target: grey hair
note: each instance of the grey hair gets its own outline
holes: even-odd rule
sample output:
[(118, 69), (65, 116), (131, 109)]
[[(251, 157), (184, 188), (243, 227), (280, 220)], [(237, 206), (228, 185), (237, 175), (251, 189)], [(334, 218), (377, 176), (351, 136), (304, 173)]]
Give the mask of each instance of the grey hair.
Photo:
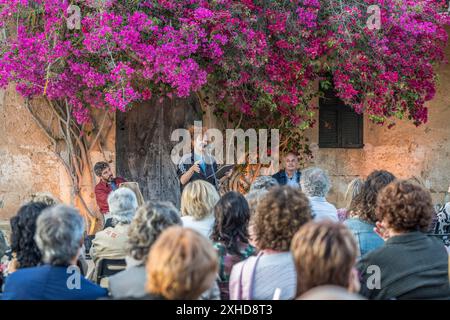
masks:
[(72, 207), (64, 205), (57, 205), (44, 210), (37, 220), (35, 239), (36, 243), (42, 254), (42, 258), (43, 262), (53, 265), (68, 265), (77, 256), (82, 243), (85, 228), (83, 219), (78, 210)]
[(260, 201), (268, 192), (268, 190), (266, 189), (257, 189), (255, 190), (254, 190), (245, 195), (245, 197), (249, 205), (250, 210), (250, 214), (253, 215), (257, 206)]
[(127, 188), (119, 188), (111, 193), (108, 197), (109, 212), (111, 215), (115, 223), (129, 224), (132, 220), (138, 207), (137, 199), (135, 193), (131, 189)]
[(271, 188), (272, 187), (277, 186), (279, 185), (278, 181), (274, 178), (270, 176), (258, 176), (251, 185), (250, 188), (249, 192), (252, 192), (258, 190), (267, 190)]
[(180, 213), (176, 207), (170, 202), (165, 202), (160, 201), (156, 202), (148, 202), (137, 210), (135, 217), (130, 225), (128, 235), (129, 236), (128, 243), (129, 252), (132, 258), (139, 261), (145, 261), (149, 252), (150, 248), (162, 232), (169, 227), (175, 225), (182, 226), (182, 221), (180, 217)]
[(302, 171), (300, 182), (302, 190), (309, 198), (314, 196), (321, 197), (325, 197), (328, 193), (331, 187), (331, 184), (328, 175), (325, 171), (321, 169), (316, 167), (312, 167)]

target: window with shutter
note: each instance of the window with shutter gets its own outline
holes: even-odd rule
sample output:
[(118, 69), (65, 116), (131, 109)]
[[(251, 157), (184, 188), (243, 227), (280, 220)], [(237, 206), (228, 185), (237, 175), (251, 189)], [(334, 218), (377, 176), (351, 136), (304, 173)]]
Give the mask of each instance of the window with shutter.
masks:
[(319, 147), (324, 148), (363, 148), (363, 116), (357, 113), (339, 99), (336, 96), (333, 89), (324, 90), (324, 96), (319, 101)]

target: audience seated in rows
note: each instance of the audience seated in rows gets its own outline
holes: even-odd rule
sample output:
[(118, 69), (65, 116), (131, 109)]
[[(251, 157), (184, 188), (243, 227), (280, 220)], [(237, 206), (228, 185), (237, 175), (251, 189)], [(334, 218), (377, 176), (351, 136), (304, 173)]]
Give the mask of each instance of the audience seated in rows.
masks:
[[(412, 180), (400, 181), (387, 171), (374, 171), (364, 181), (358, 178), (352, 181), (347, 190), (345, 210), (341, 210), (340, 219), (348, 215), (343, 224), (339, 223), (335, 207), (325, 200), (331, 185), (327, 174), (319, 168), (310, 168), (303, 171), (301, 179), (302, 189), (279, 185), (272, 177), (259, 177), (252, 185), (251, 190), (246, 196), (230, 191), (220, 198), (213, 185), (201, 180), (187, 184), (182, 193), (181, 212), (169, 202), (147, 202), (140, 206), (133, 185), (120, 187), (108, 196), (108, 205), (114, 218), (111, 226), (96, 234), (90, 252), (96, 265), (103, 259), (123, 259), (127, 269), (107, 278), (112, 299), (229, 299), (233, 300), (310, 299), (328, 300), (337, 299), (450, 299), (449, 254), (441, 239), (427, 233), (435, 213), (430, 194), (422, 184)], [(83, 245), (85, 233), (84, 219), (75, 208), (56, 204), (60, 201), (47, 193), (32, 196), (32, 202), (25, 204), (11, 220), (11, 248), (3, 258), (12, 257), (6, 277), (3, 299), (108, 299), (108, 291), (87, 280), (77, 265), (83, 266)]]

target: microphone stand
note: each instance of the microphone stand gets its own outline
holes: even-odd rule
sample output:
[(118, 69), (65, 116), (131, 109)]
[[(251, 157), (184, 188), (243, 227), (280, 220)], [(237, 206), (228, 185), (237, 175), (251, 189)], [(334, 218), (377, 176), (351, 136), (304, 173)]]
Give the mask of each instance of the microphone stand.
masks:
[(209, 149), (209, 145), (208, 144), (205, 148), (206, 153), (210, 160), (212, 160), (211, 166), (213, 173), (214, 180), (217, 191), (219, 191), (219, 187), (217, 179), (216, 174), (214, 167), (214, 162), (216, 162), (212, 159), (214, 159), (211, 154)]

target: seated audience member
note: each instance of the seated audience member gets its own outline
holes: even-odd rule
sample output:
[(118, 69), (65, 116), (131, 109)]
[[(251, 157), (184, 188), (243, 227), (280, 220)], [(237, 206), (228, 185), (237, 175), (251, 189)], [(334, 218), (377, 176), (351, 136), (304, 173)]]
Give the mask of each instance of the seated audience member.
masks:
[(337, 210), (336, 210), (335, 206), (328, 202), (326, 198), (330, 188), (330, 181), (328, 175), (321, 168), (308, 168), (302, 172), (301, 181), (301, 189), (309, 199), (311, 206), (312, 214), (314, 221), (319, 221), (327, 219), (338, 222)]
[(222, 300), (229, 300), (229, 279), (233, 265), (247, 258), (255, 253), (255, 249), (249, 244), (248, 235), (248, 223), (250, 218), (250, 214), (248, 204), (245, 198), (240, 194), (233, 191), (225, 194), (219, 201), (214, 208), (215, 216), (215, 222), (211, 238), (218, 253), (219, 263), (219, 275), (218, 279)]
[(230, 278), (230, 300), (270, 300), (278, 296), (283, 300), (294, 299), (296, 295), (296, 289), (297, 279), (294, 261), (290, 249), (292, 238), (301, 226), (311, 220), (311, 211), (308, 199), (299, 189), (286, 186), (279, 186), (271, 189), (259, 203), (254, 214), (250, 220), (255, 244), (259, 252), (258, 256), (249, 258), (235, 265), (232, 270)]
[(22, 268), (9, 275), (6, 281), (3, 299), (8, 300), (18, 300), (31, 299), (43, 300), (96, 299), (107, 295), (107, 291), (88, 281), (77, 271), (76, 264), (82, 245), (84, 230), (84, 222), (79, 212), (74, 208), (62, 205), (57, 205), (44, 210), (37, 220), (35, 240), (42, 254), (43, 265), (35, 267)]
[(358, 258), (383, 245), (384, 241), (376, 234), (374, 230), (377, 218), (375, 213), (377, 194), (390, 183), (395, 180), (395, 176), (389, 172), (382, 170), (372, 172), (367, 178), (363, 185), (361, 192), (352, 203), (349, 219), (347, 219), (344, 223), (352, 232), (357, 242), (359, 250)]
[(148, 256), (148, 261), (146, 265), (147, 277), (146, 290), (148, 294), (145, 299), (184, 300), (194, 300), (199, 298), (201, 294), (212, 287), (216, 279), (218, 268), (217, 254), (211, 242), (200, 234), (192, 229), (173, 226), (165, 230), (158, 238), (152, 247)]
[[(48, 206), (52, 206), (57, 205), (62, 203), (60, 199), (59, 199), (51, 193), (49, 192), (38, 192), (31, 195), (30, 203), (34, 203), (38, 202), (46, 204)], [(86, 251), (86, 247), (83, 247), (82, 254), (79, 256), (77, 265), (81, 268), (81, 274), (86, 275), (88, 271), (88, 264), (86, 261), (85, 255)]]
[(258, 176), (251, 185), (249, 192), (245, 196), (249, 206), (250, 210), (250, 215), (252, 215), (256, 207), (259, 202), (268, 191), (270, 188), (274, 187), (279, 186), (278, 182), (273, 177), (269, 176)]
[[(108, 195), (108, 201), (110, 212), (112, 219), (113, 226), (96, 233), (89, 252), (92, 259), (96, 265), (100, 258), (113, 259), (125, 259), (127, 254), (128, 236), (128, 232), (130, 224), (135, 214), (137, 207), (137, 200), (133, 191), (127, 188), (120, 188)], [(94, 271), (89, 277), (91, 279), (95, 279), (96, 275)]]
[[(435, 237), (427, 236), (424, 232), (428, 229), (433, 213), (433, 207), (430, 193), (419, 186), (405, 181), (395, 181), (383, 189), (378, 196), (376, 212), (377, 219), (376, 230), (385, 241), (384, 245), (362, 257), (357, 266), (361, 275), (361, 294), (370, 299), (450, 299), (449, 270), (448, 266), (449, 256), (443, 242)], [(373, 266), (378, 266), (378, 279), (374, 278), (374, 272)]]
[(350, 293), (347, 289), (339, 286), (327, 285), (323, 285), (325, 286), (320, 286), (312, 289), (308, 291), (298, 298), (301, 300), (367, 300), (358, 294), (354, 293)]
[(353, 203), (356, 198), (361, 192), (364, 181), (360, 178), (354, 178), (349, 184), (346, 191), (344, 199), (345, 201), (345, 207), (337, 210), (338, 217), (339, 221), (343, 222), (344, 221), (348, 218), (349, 212), (349, 208), (351, 208)]
[(41, 253), (35, 241), (36, 222), (41, 212), (49, 206), (41, 202), (31, 202), (22, 206), (14, 217), (10, 219), (11, 233), (10, 238), (12, 255), (13, 257), (8, 266), (8, 273), (12, 273), (18, 269), (33, 267), (40, 265), (42, 260)]
[(358, 292), (360, 287), (357, 272), (354, 266), (356, 262), (357, 250), (357, 246), (352, 234), (344, 225), (335, 223), (331, 221), (322, 221), (320, 222), (311, 222), (301, 227), (292, 240), (291, 249), (295, 262), (297, 273), (297, 296), (301, 295), (313, 288), (325, 285), (335, 285), (346, 289), (350, 292)]
[(269, 176), (258, 176), (251, 185), (249, 191), (245, 196), (246, 199), (249, 205), (250, 211), (250, 215), (252, 215), (260, 199), (267, 193), (270, 188), (274, 187), (279, 186), (278, 182), (273, 177)]
[(127, 266), (126, 270), (109, 277), (109, 292), (115, 298), (127, 298), (132, 297), (137, 298), (146, 295), (145, 288), (146, 278), (145, 263), (147, 260), (148, 253), (153, 244), (162, 232), (167, 228), (174, 225), (182, 225), (178, 210), (169, 202), (148, 202), (138, 209), (134, 218), (129, 227), (128, 250), (128, 255), (126, 258)]
[(185, 227), (193, 229), (208, 238), (211, 234), (214, 223), (214, 215), (213, 210), (220, 197), (217, 191), (213, 185), (203, 180), (196, 180), (189, 183), (184, 187), (181, 198), (181, 210), (183, 225)]
[(270, 188), (278, 186), (279, 184), (277, 180), (271, 176), (258, 176), (253, 182), (250, 186), (249, 193), (251, 193), (258, 190), (263, 190), (268, 191)]
[(298, 168), (299, 161), (298, 158), (298, 154), (292, 151), (286, 154), (283, 159), (283, 164), (284, 168), (272, 176), (272, 177), (276, 179), (279, 185), (288, 185), (292, 187), (300, 187), (300, 182), (301, 172)]

